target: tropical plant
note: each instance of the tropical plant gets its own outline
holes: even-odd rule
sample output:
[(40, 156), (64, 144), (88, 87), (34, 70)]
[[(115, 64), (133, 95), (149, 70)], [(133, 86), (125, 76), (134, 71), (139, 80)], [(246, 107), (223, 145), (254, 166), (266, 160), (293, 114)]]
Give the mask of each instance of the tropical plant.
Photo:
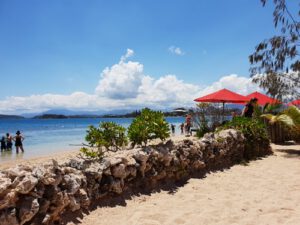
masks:
[(258, 156), (263, 155), (269, 151), (269, 147), (270, 141), (267, 134), (265, 125), (259, 120), (243, 117), (234, 117), (233, 119), (217, 129), (217, 131), (227, 129), (233, 129), (240, 130), (243, 134), (246, 140), (245, 143), (245, 147), (244, 156), (246, 159), (250, 159), (254, 156)]
[(300, 126), (300, 110), (295, 106), (291, 106), (277, 115), (269, 114), (264, 114), (260, 116), (264, 118), (265, 118), (272, 124), (276, 123), (277, 122), (282, 123), (289, 127), (295, 127)]
[(136, 144), (143, 145), (141, 144), (147, 145), (148, 141), (151, 140), (159, 138), (159, 139), (164, 140), (170, 136), (169, 124), (166, 121), (162, 112), (157, 111), (153, 111), (147, 108), (146, 108), (142, 110), (140, 115), (135, 118), (131, 124), (128, 129), (128, 136), (134, 147)]
[(289, 136), (292, 138), (296, 140), (300, 140), (300, 110), (295, 106), (291, 106), (287, 108), (287, 109), (276, 115), (270, 114), (264, 114), (260, 116), (268, 120), (270, 124), (273, 124), (278, 123), (283, 125), (283, 129), (285, 129)]
[(266, 103), (263, 108), (262, 110), (262, 114), (271, 113), (278, 113), (281, 109), (284, 106), (280, 103), (270, 104), (271, 103)]
[(83, 157), (83, 158), (88, 159), (95, 159), (102, 160), (104, 156), (104, 152), (103, 152), (102, 148), (94, 148), (88, 147), (90, 148), (84, 147), (83, 146), (80, 150), (80, 151), (82, 154), (82, 155), (80, 153), (81, 157), (83, 154)]
[(208, 103), (198, 103), (196, 109), (192, 114), (193, 121), (197, 128), (196, 132), (196, 136), (200, 138), (203, 137), (204, 134), (210, 131), (210, 126), (209, 128), (208, 120), (206, 117), (206, 116), (208, 113), (210, 106), (210, 104)]
[(118, 151), (122, 146), (127, 145), (128, 141), (125, 133), (126, 129), (123, 127), (113, 122), (101, 122), (98, 128), (93, 126), (89, 126), (89, 129), (87, 130), (87, 134), (85, 138), (88, 143), (89, 148), (85, 147), (81, 149), (81, 153), (85, 156), (89, 158), (96, 158), (100, 159), (102, 158), (104, 154), (104, 150), (109, 151)]

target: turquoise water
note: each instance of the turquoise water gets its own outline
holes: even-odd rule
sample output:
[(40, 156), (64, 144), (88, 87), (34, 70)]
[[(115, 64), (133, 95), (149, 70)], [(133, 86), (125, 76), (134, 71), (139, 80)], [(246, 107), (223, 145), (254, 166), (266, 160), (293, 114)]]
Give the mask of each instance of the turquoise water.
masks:
[[(0, 158), (0, 162), (12, 160), (18, 157), (27, 158), (42, 156), (69, 150), (79, 149), (80, 147), (76, 146), (84, 142), (87, 126), (92, 125), (97, 126), (102, 121), (113, 121), (125, 127), (129, 126), (132, 120), (131, 118), (93, 118), (91, 119), (0, 119), (0, 135), (1, 137), (8, 132), (14, 136), (17, 130), (20, 130), (25, 139), (23, 145), (26, 153), (16, 156), (14, 147), (12, 152), (2, 152)], [(169, 117), (165, 119), (169, 122), (176, 125), (176, 133), (179, 133), (179, 125), (184, 121), (184, 117)]]

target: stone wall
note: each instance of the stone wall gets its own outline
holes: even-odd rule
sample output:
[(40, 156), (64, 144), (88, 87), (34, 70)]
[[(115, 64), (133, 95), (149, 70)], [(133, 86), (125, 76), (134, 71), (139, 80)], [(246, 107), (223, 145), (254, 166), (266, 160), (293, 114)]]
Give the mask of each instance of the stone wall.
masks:
[[(109, 199), (121, 194), (126, 190), (142, 187), (154, 187), (161, 181), (174, 181), (189, 177), (194, 174), (198, 174), (217, 169), (227, 168), (243, 160), (245, 138), (239, 131), (231, 130), (224, 130), (217, 134), (208, 134), (203, 138), (199, 140), (188, 139), (177, 142), (170, 141), (154, 146), (150, 146), (118, 152), (107, 157), (102, 162), (88, 161), (77, 157), (60, 164), (55, 161), (47, 164), (32, 166), (24, 166), (20, 165), (0, 172), (0, 225), (47, 224), (59, 223), (63, 214), (83, 210), (88, 210), (91, 204), (105, 199)], [(269, 152), (268, 148), (265, 153)]]

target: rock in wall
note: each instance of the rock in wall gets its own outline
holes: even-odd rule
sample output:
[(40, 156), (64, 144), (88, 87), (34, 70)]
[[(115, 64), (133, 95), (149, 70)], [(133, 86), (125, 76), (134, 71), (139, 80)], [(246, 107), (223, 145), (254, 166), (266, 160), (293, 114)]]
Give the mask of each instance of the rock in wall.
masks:
[(157, 145), (123, 151), (118, 152), (105, 158), (100, 162), (73, 158), (59, 165), (56, 161), (44, 165), (28, 166), (21, 165), (0, 172), (0, 225), (49, 224), (60, 221), (62, 215), (66, 212), (70, 213), (79, 210), (88, 209), (91, 203), (101, 201), (103, 197), (110, 198), (122, 194), (125, 190), (132, 189), (144, 184), (148, 187), (154, 187), (161, 181), (169, 180), (176, 181), (196, 173), (204, 173), (211, 170), (226, 168), (243, 160), (245, 139), (239, 131), (230, 129), (219, 132), (207, 134), (200, 140), (194, 140), (188, 139), (174, 143), (172, 140)]

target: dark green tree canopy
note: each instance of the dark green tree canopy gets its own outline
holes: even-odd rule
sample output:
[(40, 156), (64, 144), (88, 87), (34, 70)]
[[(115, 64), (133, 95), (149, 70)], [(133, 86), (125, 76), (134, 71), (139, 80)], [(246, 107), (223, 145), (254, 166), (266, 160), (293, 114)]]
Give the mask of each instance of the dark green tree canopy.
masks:
[[(267, 90), (268, 94), (271, 94), (272, 96), (281, 98), (285, 96), (300, 96), (300, 60), (299, 56), (300, 38), (300, 2), (297, 4), (298, 8), (297, 13), (292, 13), (288, 8), (286, 0), (272, 0), (274, 6), (273, 19), (274, 25), (279, 31), (279, 35), (276, 35), (268, 39), (264, 40), (256, 46), (254, 53), (249, 56), (249, 60), (251, 64), (250, 72), (254, 82), (259, 84), (259, 86)], [(260, 0), (264, 7), (270, 0)]]

